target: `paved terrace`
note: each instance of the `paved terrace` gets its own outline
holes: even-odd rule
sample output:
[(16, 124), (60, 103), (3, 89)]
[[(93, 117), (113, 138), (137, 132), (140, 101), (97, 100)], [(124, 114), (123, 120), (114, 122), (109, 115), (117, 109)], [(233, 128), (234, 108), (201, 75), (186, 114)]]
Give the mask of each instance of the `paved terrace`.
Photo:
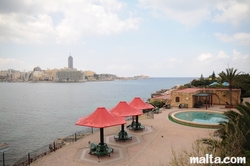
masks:
[[(178, 111), (178, 108), (173, 108), (169, 109), (164, 109), (160, 114), (155, 114), (154, 119), (140, 119), (139, 121), (146, 127), (144, 131), (131, 131), (127, 129), (125, 130), (134, 138), (125, 142), (121, 141), (115, 142), (113, 136), (120, 131), (121, 126), (110, 127), (104, 129), (105, 141), (108, 145), (114, 148), (114, 153), (111, 153), (110, 157), (106, 156), (102, 156), (98, 160), (97, 156), (88, 154), (89, 150), (88, 145), (88, 141), (90, 140), (95, 143), (99, 143), (100, 137), (100, 132), (98, 131), (94, 133), (64, 147), (32, 163), (31, 166), (92, 166), (101, 165), (124, 166), (128, 166), (147, 165), (145, 166), (166, 165), (172, 157), (172, 147), (176, 150), (184, 149), (190, 149), (194, 140), (207, 136), (215, 130), (209, 129), (190, 127), (177, 124), (169, 120), (168, 117), (169, 112)], [(226, 111), (226, 109), (220, 109), (224, 106), (213, 106), (207, 109), (209, 110)], [(127, 121), (127, 125), (131, 123), (131, 121)], [(202, 109), (206, 110), (204, 108), (199, 108), (196, 110)], [(185, 110), (192, 110), (189, 108)], [(192, 108), (193, 111), (196, 108)]]

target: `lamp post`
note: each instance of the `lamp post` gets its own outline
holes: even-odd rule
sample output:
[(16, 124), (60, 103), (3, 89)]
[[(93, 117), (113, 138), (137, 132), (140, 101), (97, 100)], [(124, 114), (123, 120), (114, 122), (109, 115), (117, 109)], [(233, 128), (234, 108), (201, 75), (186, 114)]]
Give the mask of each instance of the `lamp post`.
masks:
[(7, 143), (3, 143), (5, 144), (0, 145), (0, 152), (2, 152), (3, 154), (3, 166), (5, 166), (5, 163), (4, 152), (8, 151), (9, 149), (9, 144)]

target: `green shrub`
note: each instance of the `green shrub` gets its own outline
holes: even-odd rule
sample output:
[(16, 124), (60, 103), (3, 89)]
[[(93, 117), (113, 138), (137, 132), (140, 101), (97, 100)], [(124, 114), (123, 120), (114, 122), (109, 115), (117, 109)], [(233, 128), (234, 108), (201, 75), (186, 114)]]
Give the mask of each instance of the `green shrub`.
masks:
[(247, 92), (241, 95), (241, 97), (250, 97), (250, 91)]
[(165, 102), (160, 100), (156, 100), (152, 101), (149, 103), (155, 107), (162, 108), (165, 104)]

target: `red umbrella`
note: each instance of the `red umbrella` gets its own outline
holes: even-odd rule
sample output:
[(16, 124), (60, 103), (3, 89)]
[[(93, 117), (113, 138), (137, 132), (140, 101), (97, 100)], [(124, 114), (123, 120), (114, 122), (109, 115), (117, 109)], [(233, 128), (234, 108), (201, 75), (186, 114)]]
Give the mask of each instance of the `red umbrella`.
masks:
[(124, 101), (120, 101), (115, 107), (110, 110), (110, 111), (113, 115), (122, 117), (131, 116), (141, 115), (143, 114), (141, 110), (140, 112), (140, 110), (130, 106), (131, 105), (126, 104), (128, 103)]
[(131, 106), (135, 108), (141, 110), (152, 109), (155, 107), (151, 105), (146, 103), (139, 97), (135, 97), (129, 104)]
[[(139, 97), (135, 97), (129, 104), (131, 106), (135, 108), (141, 110), (152, 109), (155, 107), (151, 105), (146, 103)], [(138, 123), (138, 116), (136, 116), (136, 123)]]
[[(142, 112), (142, 111), (128, 105), (127, 102), (123, 101), (120, 101), (115, 107), (110, 110), (110, 111), (113, 115), (121, 117), (132, 116), (136, 116), (144, 114)], [(124, 132), (124, 124), (122, 124), (122, 132)]]
[(108, 127), (124, 124), (126, 124), (126, 120), (125, 122), (124, 118), (116, 117), (108, 112), (105, 107), (98, 107), (93, 113), (88, 116), (80, 118), (76, 123), (76, 125), (83, 126), (93, 127), (96, 128), (100, 128), (100, 144), (103, 145), (104, 143), (104, 137), (103, 128)]

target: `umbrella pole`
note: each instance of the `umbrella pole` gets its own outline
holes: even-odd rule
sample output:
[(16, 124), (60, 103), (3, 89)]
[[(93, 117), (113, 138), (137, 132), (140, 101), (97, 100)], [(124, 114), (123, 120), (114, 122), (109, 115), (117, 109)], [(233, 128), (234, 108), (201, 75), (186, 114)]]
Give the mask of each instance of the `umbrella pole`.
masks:
[(100, 128), (100, 144), (103, 145), (104, 145), (104, 129), (102, 128)]
[(121, 127), (121, 131), (124, 132), (124, 124), (122, 124)]
[(137, 114), (136, 117), (136, 123), (138, 123), (139, 116)]

